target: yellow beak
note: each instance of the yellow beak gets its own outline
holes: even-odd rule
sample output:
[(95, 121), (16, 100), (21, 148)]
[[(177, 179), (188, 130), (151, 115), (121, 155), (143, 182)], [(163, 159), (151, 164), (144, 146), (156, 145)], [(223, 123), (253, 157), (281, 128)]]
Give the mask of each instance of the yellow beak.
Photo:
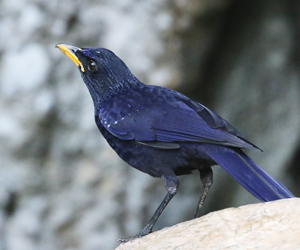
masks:
[(78, 58), (75, 54), (75, 52), (82, 49), (71, 45), (65, 44), (57, 44), (55, 47), (57, 48), (72, 60), (76, 65), (76, 66), (80, 66), (81, 71), (84, 72), (85, 72), (85, 70), (82, 64)]

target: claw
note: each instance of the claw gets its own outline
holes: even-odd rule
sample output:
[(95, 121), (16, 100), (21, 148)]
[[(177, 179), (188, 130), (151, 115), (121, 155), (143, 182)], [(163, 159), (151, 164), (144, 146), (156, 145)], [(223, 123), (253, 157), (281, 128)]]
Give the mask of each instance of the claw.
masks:
[(131, 241), (135, 239), (139, 238), (141, 237), (135, 236), (134, 237), (122, 238), (119, 239), (115, 242), (118, 243), (122, 243), (120, 244), (125, 243)]
[(138, 238), (140, 238), (151, 233), (152, 231), (151, 227), (150, 229), (148, 224), (138, 235), (126, 238), (121, 238), (116, 241), (116, 243), (124, 243), (134, 240)]

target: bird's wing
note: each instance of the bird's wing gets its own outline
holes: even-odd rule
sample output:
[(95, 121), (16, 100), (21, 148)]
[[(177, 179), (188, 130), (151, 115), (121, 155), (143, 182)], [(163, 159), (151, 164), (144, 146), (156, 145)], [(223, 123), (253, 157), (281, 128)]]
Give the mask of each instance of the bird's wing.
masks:
[(164, 142), (168, 143), (181, 142), (194, 142), (207, 143), (244, 148), (256, 147), (243, 138), (242, 135), (227, 122), (219, 116), (204, 106), (185, 97), (180, 99), (152, 101), (139, 98), (126, 98), (118, 97), (107, 105), (99, 110), (98, 116), (102, 124), (110, 133), (119, 138), (125, 140), (134, 140), (154, 147), (155, 142)]

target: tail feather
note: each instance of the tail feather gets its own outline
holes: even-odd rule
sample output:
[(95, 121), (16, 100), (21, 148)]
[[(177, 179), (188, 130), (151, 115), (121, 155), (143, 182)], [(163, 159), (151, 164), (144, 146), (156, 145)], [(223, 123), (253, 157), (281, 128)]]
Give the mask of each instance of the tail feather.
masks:
[(254, 196), (261, 201), (269, 201), (286, 198), (291, 198), (295, 196), (281, 183), (273, 178), (251, 160), (243, 151), (239, 149), (235, 149), (227, 147), (223, 147), (214, 145), (209, 145), (209, 147), (206, 147), (206, 153), (219, 165), (235, 180)]

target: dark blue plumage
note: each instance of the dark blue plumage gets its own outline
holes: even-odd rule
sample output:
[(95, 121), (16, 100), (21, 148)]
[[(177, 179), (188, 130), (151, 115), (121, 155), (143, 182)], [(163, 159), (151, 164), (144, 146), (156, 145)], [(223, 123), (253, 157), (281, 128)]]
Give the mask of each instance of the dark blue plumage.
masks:
[[(98, 48), (80, 49), (73, 46), (61, 44), (57, 46), (78, 65), (83, 79), (89, 90), (94, 103), (96, 123), (100, 131), (110, 145), (125, 162), (137, 169), (155, 177), (161, 177), (165, 180), (168, 192), (165, 198), (146, 227), (135, 237), (140, 237), (151, 232), (154, 224), (164, 208), (176, 193), (178, 185), (177, 175), (189, 174), (194, 170), (199, 170), (204, 191), (200, 198), (196, 213), (198, 217), (212, 182), (212, 175), (211, 166), (218, 164), (235, 180), (253, 195), (261, 201), (269, 201), (278, 199), (294, 197), (286, 187), (266, 173), (249, 158), (241, 149), (248, 148), (260, 149), (243, 137), (232, 125), (204, 106), (175, 91), (161, 87), (145, 85), (138, 80), (121, 60), (109, 50)], [(122, 243), (129, 239), (122, 239)]]

